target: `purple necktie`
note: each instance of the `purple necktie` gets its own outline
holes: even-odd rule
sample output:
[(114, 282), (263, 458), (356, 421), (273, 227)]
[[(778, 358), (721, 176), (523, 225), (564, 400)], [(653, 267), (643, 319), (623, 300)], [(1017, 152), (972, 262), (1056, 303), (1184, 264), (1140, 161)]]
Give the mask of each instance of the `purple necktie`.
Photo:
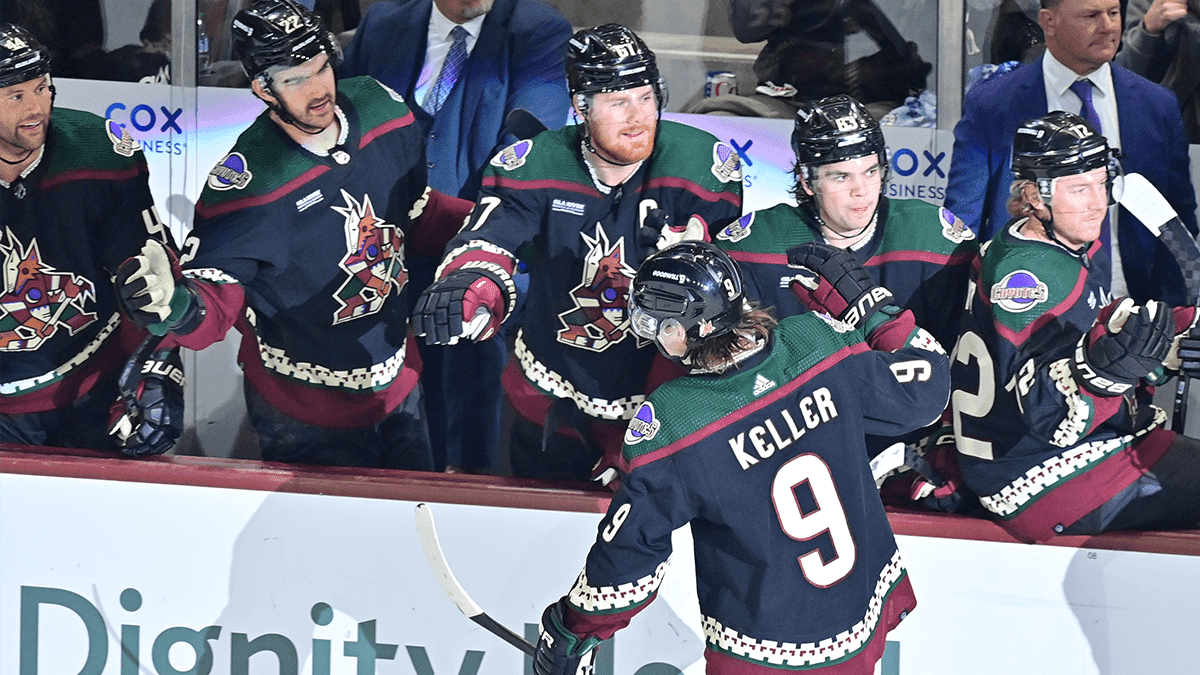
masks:
[(469, 33), (461, 26), (455, 26), (451, 32), (453, 42), (448, 52), (438, 77), (435, 83), (426, 98), (424, 107), (430, 115), (436, 115), (446, 100), (461, 72), (467, 58), (466, 39)]
[[(1098, 133), (1103, 134), (1103, 126), (1093, 103), (1093, 83), (1087, 78), (1075, 81), (1069, 88), (1081, 101), (1080, 116)], [(1107, 249), (1110, 245), (1110, 230), (1109, 219), (1106, 214), (1101, 231), (1101, 242)]]

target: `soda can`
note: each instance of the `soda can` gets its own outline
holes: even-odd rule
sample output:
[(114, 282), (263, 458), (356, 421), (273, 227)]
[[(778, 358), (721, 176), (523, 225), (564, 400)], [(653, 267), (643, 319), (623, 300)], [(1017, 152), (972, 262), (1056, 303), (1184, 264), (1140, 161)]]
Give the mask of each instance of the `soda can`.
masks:
[(733, 72), (725, 71), (709, 71), (707, 74), (705, 88), (705, 97), (707, 98), (738, 93), (737, 81), (736, 76)]

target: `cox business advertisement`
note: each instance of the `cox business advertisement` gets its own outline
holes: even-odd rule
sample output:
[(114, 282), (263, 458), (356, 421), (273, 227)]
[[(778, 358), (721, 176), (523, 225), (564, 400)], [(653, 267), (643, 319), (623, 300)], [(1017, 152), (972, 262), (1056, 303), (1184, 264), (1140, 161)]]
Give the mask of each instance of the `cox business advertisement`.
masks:
[[(33, 675), (529, 675), (530, 663), (524, 654), (462, 616), (443, 592), (422, 553), (414, 521), (415, 502), (0, 473), (0, 674)], [(1193, 644), (1200, 619), (1200, 557), (904, 536), (899, 541), (920, 605), (891, 636), (879, 670), (882, 675), (1196, 673)], [(499, 622), (532, 638), (542, 609), (569, 589), (596, 534), (599, 514), (431, 503), (444, 552), (454, 573), (476, 602)], [(596, 675), (701, 675), (704, 671), (689, 538), (682, 530), (659, 598), (603, 648)]]

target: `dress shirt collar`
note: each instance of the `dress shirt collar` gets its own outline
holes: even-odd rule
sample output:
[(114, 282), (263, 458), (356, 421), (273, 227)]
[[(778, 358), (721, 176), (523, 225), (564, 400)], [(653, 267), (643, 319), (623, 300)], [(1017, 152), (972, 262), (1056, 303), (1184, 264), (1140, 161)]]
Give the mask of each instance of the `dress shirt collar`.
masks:
[(472, 36), (468, 41), (468, 48), (479, 37), (486, 14), (482, 15), (463, 24), (456, 24), (441, 13), (436, 3), (433, 3), (430, 21), (430, 35), (436, 35), (439, 39), (448, 43), (452, 41), (451, 32), (455, 26), (460, 25)]
[(1104, 63), (1101, 67), (1090, 73), (1082, 76), (1061, 63), (1048, 51), (1046, 50), (1042, 67), (1047, 89), (1061, 98), (1065, 96), (1072, 84), (1077, 80), (1085, 78), (1091, 80), (1094, 89), (1103, 97), (1108, 100), (1113, 100), (1114, 90), (1112, 79), (1112, 72), (1109, 63)]

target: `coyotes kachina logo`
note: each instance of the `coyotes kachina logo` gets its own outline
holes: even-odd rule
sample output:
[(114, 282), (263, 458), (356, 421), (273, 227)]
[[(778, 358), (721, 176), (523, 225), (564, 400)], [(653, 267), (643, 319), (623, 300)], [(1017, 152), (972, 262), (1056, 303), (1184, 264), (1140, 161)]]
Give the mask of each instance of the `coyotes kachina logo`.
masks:
[(4, 238), (0, 240), (0, 252), (3, 256), (3, 292), (0, 296), (0, 351), (31, 351), (37, 349), (61, 328), (65, 328), (73, 335), (97, 319), (97, 315), (86, 310), (85, 303), (95, 301), (94, 285), (89, 280), (71, 273), (58, 271), (43, 262), (35, 237), (26, 248), (7, 227)]
[(610, 244), (602, 225), (597, 224), (595, 239), (581, 234), (588, 249), (584, 262), (581, 284), (570, 291), (575, 307), (558, 315), (564, 328), (558, 331), (557, 339), (565, 344), (593, 351), (600, 352), (624, 339), (628, 333), (629, 323), (627, 308), (627, 295), (636, 270), (625, 262), (624, 239), (618, 239), (615, 244)]
[(341, 190), (346, 207), (330, 206), (334, 211), (344, 216), (347, 252), (339, 264), (349, 275), (335, 294), (339, 309), (334, 313), (334, 325), (378, 312), (393, 290), (398, 294), (407, 282), (408, 274), (403, 264), (403, 235), (395, 226), (376, 216), (368, 194), (360, 205), (348, 192)]

